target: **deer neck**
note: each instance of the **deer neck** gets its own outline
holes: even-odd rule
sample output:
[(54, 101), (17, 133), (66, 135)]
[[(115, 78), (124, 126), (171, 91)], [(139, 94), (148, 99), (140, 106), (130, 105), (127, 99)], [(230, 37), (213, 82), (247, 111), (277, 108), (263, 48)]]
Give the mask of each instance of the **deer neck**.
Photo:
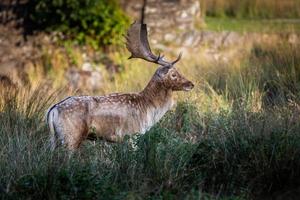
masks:
[(146, 87), (140, 94), (143, 102), (141, 107), (143, 111), (142, 113), (141, 122), (140, 133), (144, 133), (148, 130), (163, 117), (164, 114), (172, 107), (173, 103), (172, 94), (172, 90), (166, 88), (162, 86), (162, 84), (152, 79)]
[(160, 83), (156, 81), (155, 82), (155, 78), (152, 78), (152, 79), (145, 88), (140, 94), (142, 99), (143, 105), (142, 103), (141, 109), (142, 107), (142, 115), (140, 123), (140, 128), (139, 132), (143, 134), (148, 130), (163, 117), (166, 112), (172, 107), (173, 103), (172, 94), (172, 90), (166, 88)]
[(172, 103), (172, 90), (170, 89), (165, 88), (162, 84), (152, 79), (140, 94), (148, 106), (158, 108), (156, 109), (161, 109), (161, 108), (166, 106)]

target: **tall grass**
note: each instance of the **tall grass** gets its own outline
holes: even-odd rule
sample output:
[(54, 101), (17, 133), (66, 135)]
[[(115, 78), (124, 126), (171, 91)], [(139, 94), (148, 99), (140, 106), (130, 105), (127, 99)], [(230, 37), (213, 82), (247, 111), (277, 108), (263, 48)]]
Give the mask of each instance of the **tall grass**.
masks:
[[(29, 88), (4, 91), (0, 98), (0, 194), (2, 199), (177, 199), (243, 199), (275, 197), (288, 195), (297, 198), (295, 191), (300, 185), (300, 132), (299, 79), (299, 59), (297, 47), (285, 46), (273, 47), (257, 45), (246, 60), (234, 66), (219, 65), (204, 67), (196, 62), (192, 65), (190, 61), (182, 63), (180, 70), (198, 84), (192, 93), (181, 93), (177, 96), (178, 104), (156, 125), (144, 135), (139, 135), (127, 139), (122, 144), (113, 144), (102, 141), (86, 141), (79, 150), (71, 154), (62, 148), (51, 152), (48, 145), (49, 136), (43, 117), (48, 106), (65, 95), (47, 87)], [(144, 70), (137, 62), (126, 66), (135, 73), (125, 71), (108, 84), (106, 90), (140, 90), (145, 84), (154, 69)], [(269, 96), (269, 90), (278, 86), (277, 91), (287, 91), (277, 96)], [(120, 64), (126, 60), (114, 55)], [(265, 97), (270, 99), (264, 103)]]
[(213, 16), (222, 17), (226, 16), (230, 17), (247, 18), (268, 18), (266, 19), (275, 18), (299, 18), (300, 14), (300, 2), (297, 0), (280, 0), (282, 1), (276, 0), (241, 0), (202, 0), (203, 6), (205, 6), (206, 14), (209, 16)]

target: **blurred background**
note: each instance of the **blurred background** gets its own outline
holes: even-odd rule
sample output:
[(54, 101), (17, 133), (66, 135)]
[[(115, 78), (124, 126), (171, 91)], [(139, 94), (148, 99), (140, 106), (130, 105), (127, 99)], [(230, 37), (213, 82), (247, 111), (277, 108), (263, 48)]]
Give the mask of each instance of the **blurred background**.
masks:
[[(203, 0), (134, 0), (125, 1), (121, 0), (108, 1), (102, 0), (79, 1), (75, 0), (3, 0), (0, 4), (1, 33), (0, 37), (0, 75), (2, 80), (9, 80), (17, 86), (34, 85), (42, 80), (48, 80), (58, 87), (67, 85), (74, 90), (85, 92), (105, 92), (112, 89), (109, 85), (116, 85), (132, 80), (130, 76), (142, 77), (133, 84), (137, 86), (139, 90), (150, 77), (152, 72), (150, 64), (126, 60), (129, 54), (124, 47), (124, 35), (130, 24), (135, 20), (140, 20), (143, 11), (144, 13), (144, 22), (148, 24), (151, 45), (156, 53), (161, 52), (168, 55), (167, 59), (171, 59), (180, 52), (184, 52), (184, 60), (189, 60), (181, 65), (188, 65), (188, 71), (198, 70), (200, 73), (192, 73), (197, 81), (204, 78), (206, 73), (203, 68), (228, 71), (236, 67), (241, 69), (241, 64), (253, 57), (260, 51), (268, 53), (270, 49), (283, 45), (298, 46), (300, 25), (299, 19), (300, 11), (300, 4), (298, 0), (287, 0), (283, 1), (275, 0), (262, 1), (214, 0), (209, 1)], [(149, 68), (150, 73), (146, 75), (138, 73), (148, 71)], [(180, 67), (184, 71), (184, 67)]]
[[(0, 177), (0, 194), (10, 199), (62, 199), (161, 199), (299, 199), (300, 183), (300, 14), (300, 0), (90, 0), (0, 0)], [(178, 103), (160, 122), (144, 135), (135, 138), (136, 149), (127, 141), (121, 144), (108, 144), (102, 141), (86, 142), (80, 151), (70, 155), (64, 149), (49, 153), (47, 146), (49, 133), (44, 120), (44, 113), (50, 105), (70, 95), (100, 95), (116, 92), (132, 92), (142, 90), (158, 67), (139, 59), (128, 60), (129, 54), (125, 47), (124, 35), (132, 22), (141, 19), (142, 13), (149, 29), (150, 45), (154, 52), (165, 54), (167, 60), (174, 60), (179, 52), (183, 52), (183, 58), (176, 66), (183, 75), (195, 83), (195, 88), (189, 93), (179, 92), (174, 96)]]

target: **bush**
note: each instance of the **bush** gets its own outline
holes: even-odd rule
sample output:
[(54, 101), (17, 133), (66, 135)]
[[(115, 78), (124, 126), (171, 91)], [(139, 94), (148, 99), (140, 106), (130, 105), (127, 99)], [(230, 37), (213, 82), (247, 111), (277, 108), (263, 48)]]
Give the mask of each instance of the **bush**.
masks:
[(69, 38), (74, 39), (80, 43), (84, 43), (89, 44), (95, 47), (119, 44), (122, 38), (122, 34), (129, 22), (128, 18), (122, 11), (116, 1), (100, 0), (31, 0), (28, 5), (29, 20), (32, 24), (34, 29), (52, 31), (59, 31), (67, 35)]

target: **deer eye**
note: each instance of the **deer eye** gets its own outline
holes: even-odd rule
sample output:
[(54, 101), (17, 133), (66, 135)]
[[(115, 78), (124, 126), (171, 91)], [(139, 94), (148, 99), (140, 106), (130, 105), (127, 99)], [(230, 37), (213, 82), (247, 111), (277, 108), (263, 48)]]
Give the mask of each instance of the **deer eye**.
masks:
[(172, 78), (176, 78), (177, 75), (174, 73), (172, 73), (171, 76)]

